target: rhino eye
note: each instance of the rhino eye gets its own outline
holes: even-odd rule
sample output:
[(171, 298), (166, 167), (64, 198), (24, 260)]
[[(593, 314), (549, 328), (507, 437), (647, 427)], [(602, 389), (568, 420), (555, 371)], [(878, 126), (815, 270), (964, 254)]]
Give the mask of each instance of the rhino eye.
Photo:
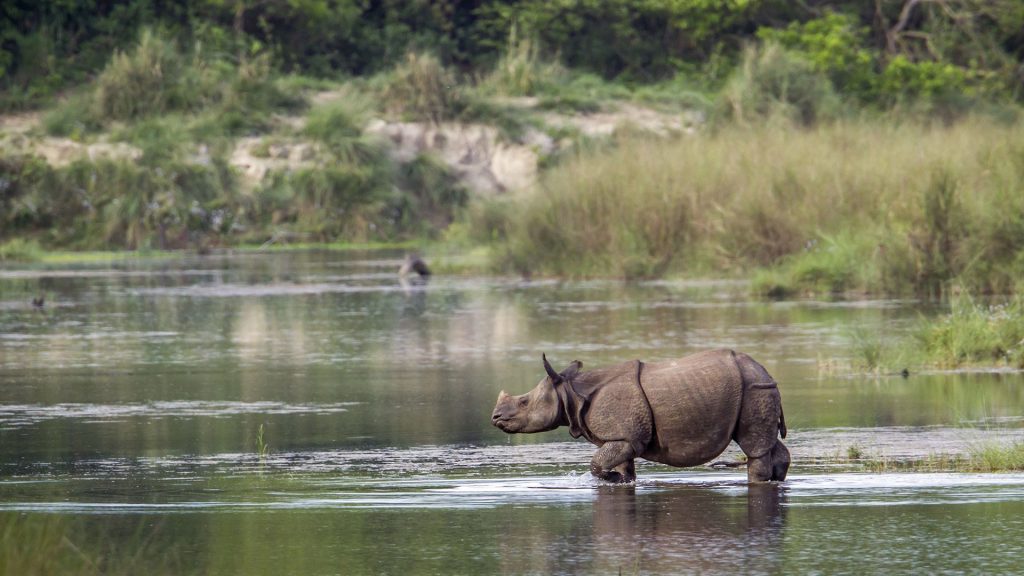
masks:
[(520, 407), (525, 407), (528, 403), (528, 399), (526, 398), (521, 398), (518, 403)]

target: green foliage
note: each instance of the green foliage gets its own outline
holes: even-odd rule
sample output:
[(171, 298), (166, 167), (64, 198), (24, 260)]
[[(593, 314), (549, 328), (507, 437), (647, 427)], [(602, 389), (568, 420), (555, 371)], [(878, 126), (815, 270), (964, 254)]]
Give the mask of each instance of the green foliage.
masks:
[(806, 243), (802, 250), (788, 255), (775, 270), (759, 272), (753, 279), (753, 290), (758, 294), (774, 297), (783, 297), (799, 292), (818, 294), (840, 294), (853, 291), (864, 291), (881, 283), (876, 258), (871, 257), (873, 251), (877, 249), (877, 238), (863, 230), (856, 231), (844, 230), (835, 235), (822, 234)]
[(206, 166), (182, 162), (166, 162), (156, 169), (136, 165), (128, 161), (103, 160), (95, 162), (80, 160), (62, 168), (55, 168), (31, 159), (19, 159), (5, 165), (4, 178), (8, 179), (12, 190), (10, 220), (12, 225), (4, 231), (15, 235), (20, 229), (41, 229), (45, 233), (39, 238), (48, 244), (74, 247), (181, 248), (214, 241), (230, 229), (233, 214), (225, 208), (232, 196), (233, 178), (226, 165), (218, 161)]
[(380, 95), (383, 106), (387, 112), (409, 119), (420, 120), (428, 120), (436, 123), (456, 117), (465, 108), (464, 97), (452, 72), (445, 68), (436, 57), (426, 53), (420, 54), (408, 53), (402, 63), (380, 79)]
[(838, 99), (828, 79), (814, 70), (809, 63), (773, 43), (767, 43), (761, 47), (751, 47), (745, 50), (741, 64), (721, 93), (716, 108), (716, 114), (722, 119), (742, 123), (748, 123), (773, 118), (780, 118), (807, 126), (836, 116), (839, 105)]
[(20, 238), (15, 238), (6, 242), (0, 243), (0, 262), (31, 262), (38, 261), (42, 256), (43, 250), (37, 241)]
[(705, 0), (659, 0), (643, 2), (616, 0), (601, 2), (551, 2), (544, 0), (524, 0), (516, 2), (496, 2), (479, 7), (473, 33), (483, 49), (500, 50), (510, 28), (515, 25), (526, 35), (536, 39), (552, 54), (560, 54), (564, 62), (572, 68), (591, 71), (607, 78), (618, 77), (647, 81), (671, 76), (684, 61), (703, 61), (723, 42), (734, 49), (741, 31), (750, 25), (760, 2), (756, 0), (731, 0), (724, 2)]
[(856, 445), (852, 445), (847, 448), (846, 452), (846, 456), (847, 460), (854, 461), (862, 459), (864, 456), (864, 452), (862, 448)]
[(556, 60), (546, 60), (541, 57), (537, 41), (529, 38), (520, 38), (517, 32), (517, 27), (513, 24), (510, 30), (506, 49), (490, 73), (481, 81), (479, 89), (487, 93), (505, 96), (530, 96), (556, 88), (567, 77), (567, 70)]
[(1004, 364), (1018, 368), (1024, 368), (1024, 297), (1019, 296), (1003, 304), (985, 305), (962, 293), (952, 300), (950, 314), (923, 326), (919, 335), (922, 345), (931, 361), (943, 366), (954, 367), (978, 363), (991, 363)]
[(356, 95), (348, 95), (340, 101), (312, 110), (307, 119), (302, 134), (324, 145), (331, 154), (341, 161), (352, 164), (386, 162), (380, 143), (363, 136), (363, 130), (366, 120), (369, 104), (363, 101)]
[(823, 17), (805, 22), (792, 22), (784, 29), (760, 28), (756, 35), (767, 43), (776, 43), (804, 58), (817, 72), (827, 75), (835, 86), (844, 93), (869, 100), (877, 89), (876, 58), (866, 46), (867, 29), (859, 25), (855, 18), (846, 14), (828, 13)]
[[(237, 65), (258, 54), (273, 54), (275, 68), (320, 77), (372, 74), (401, 63), (406, 53), (434, 53), (443, 65), (478, 74), (501, 60), (494, 73), (501, 92), (534, 94), (558, 72), (558, 62), (578, 70), (637, 84), (665, 80), (681, 73), (706, 82), (702, 89), (715, 88), (735, 64), (741, 46), (757, 38), (781, 44), (830, 78), (840, 91), (864, 102), (888, 104), (908, 98), (1021, 98), (1019, 70), (1024, 51), (1024, 11), (1017, 0), (930, 2), (880, 1), (869, 9), (851, 0), (821, 0), (806, 8), (792, 3), (757, 0), (621, 0), (565, 2), (542, 0), (497, 0), (486, 2), (366, 2), (359, 0), (196, 0), (174, 3), (147, 0), (55, 2), (9, 0), (0, 11), (0, 111), (38, 107), (69, 86), (82, 83), (106, 67), (112, 84), (159, 87), (164, 91), (144, 92), (141, 102), (117, 91), (102, 94), (108, 113), (133, 116), (147, 107), (173, 106), (174, 96), (152, 71), (140, 73), (141, 56), (129, 56), (142, 28), (156, 30), (191, 54), (198, 48)], [(154, 45), (152, 55), (161, 63), (160, 50)], [(161, 69), (160, 79), (175, 71)]]
[(949, 63), (927, 61), (923, 62), (912, 62), (904, 56), (900, 55), (889, 61), (878, 81), (878, 94), (881, 98), (893, 101), (908, 97), (921, 97), (926, 98), (947, 97), (963, 92), (967, 86), (967, 73), (962, 69)]
[(393, 217), (404, 229), (428, 232), (442, 230), (454, 220), (456, 213), (468, 203), (469, 195), (467, 191), (445, 165), (428, 155), (420, 155), (412, 161), (399, 167), (397, 182), (408, 201), (406, 205), (398, 207)]
[(255, 445), (257, 457), (262, 465), (270, 453), (270, 447), (265, 438), (265, 426), (261, 423), (258, 428), (256, 435)]
[(1004, 472), (1024, 470), (1024, 444), (1019, 442), (1007, 446), (992, 444), (987, 444), (974, 447), (971, 451), (968, 468), (973, 471), (982, 472)]
[(98, 120), (93, 111), (93, 95), (91, 91), (82, 91), (71, 95), (63, 102), (48, 112), (43, 119), (43, 127), (47, 134), (52, 136), (67, 137), (77, 141), (102, 129), (102, 122)]
[(96, 80), (94, 100), (95, 115), (101, 118), (125, 120), (162, 113), (171, 110), (188, 109), (194, 96), (185, 75), (186, 65), (184, 59), (173, 42), (147, 29), (142, 32), (138, 43), (131, 53), (115, 52), (110, 62)]
[(305, 100), (299, 93), (288, 93), (281, 89), (274, 75), (270, 59), (266, 54), (243, 60), (226, 86), (222, 88), (223, 93), (218, 112), (219, 124), (226, 133), (234, 135), (263, 132), (271, 126), (271, 114), (277, 111), (292, 112), (302, 109), (305, 105)]

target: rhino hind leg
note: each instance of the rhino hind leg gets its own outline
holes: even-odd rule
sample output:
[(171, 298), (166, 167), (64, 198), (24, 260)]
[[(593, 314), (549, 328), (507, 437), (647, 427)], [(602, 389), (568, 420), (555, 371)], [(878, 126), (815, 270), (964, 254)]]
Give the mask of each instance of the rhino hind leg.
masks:
[(605, 481), (615, 483), (628, 483), (636, 480), (634, 459), (636, 455), (633, 446), (628, 442), (622, 441), (606, 442), (597, 450), (592, 459), (590, 468), (593, 476)]
[(748, 463), (748, 481), (752, 483), (758, 482), (779, 481), (785, 480), (790, 464), (790, 451), (781, 441), (777, 441), (771, 450), (759, 457), (750, 459)]

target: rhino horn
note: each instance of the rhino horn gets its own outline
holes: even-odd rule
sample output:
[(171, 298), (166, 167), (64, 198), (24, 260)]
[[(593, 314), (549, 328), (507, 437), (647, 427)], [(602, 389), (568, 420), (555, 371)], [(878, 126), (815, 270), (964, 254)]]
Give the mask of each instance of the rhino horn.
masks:
[(545, 354), (542, 354), (543, 363), (546, 372), (555, 385), (563, 380), (562, 376), (555, 371), (547, 359)]

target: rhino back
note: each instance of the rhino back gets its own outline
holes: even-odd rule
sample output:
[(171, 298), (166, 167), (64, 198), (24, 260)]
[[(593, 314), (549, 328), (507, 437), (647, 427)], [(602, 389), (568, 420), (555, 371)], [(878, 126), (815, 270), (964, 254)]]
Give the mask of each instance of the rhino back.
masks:
[(709, 461), (720, 454), (728, 446), (738, 419), (742, 402), (743, 380), (731, 350), (715, 350), (699, 353), (674, 360), (645, 364), (641, 376), (642, 386), (650, 405), (654, 421), (654, 438), (641, 457), (674, 466), (693, 466)]

